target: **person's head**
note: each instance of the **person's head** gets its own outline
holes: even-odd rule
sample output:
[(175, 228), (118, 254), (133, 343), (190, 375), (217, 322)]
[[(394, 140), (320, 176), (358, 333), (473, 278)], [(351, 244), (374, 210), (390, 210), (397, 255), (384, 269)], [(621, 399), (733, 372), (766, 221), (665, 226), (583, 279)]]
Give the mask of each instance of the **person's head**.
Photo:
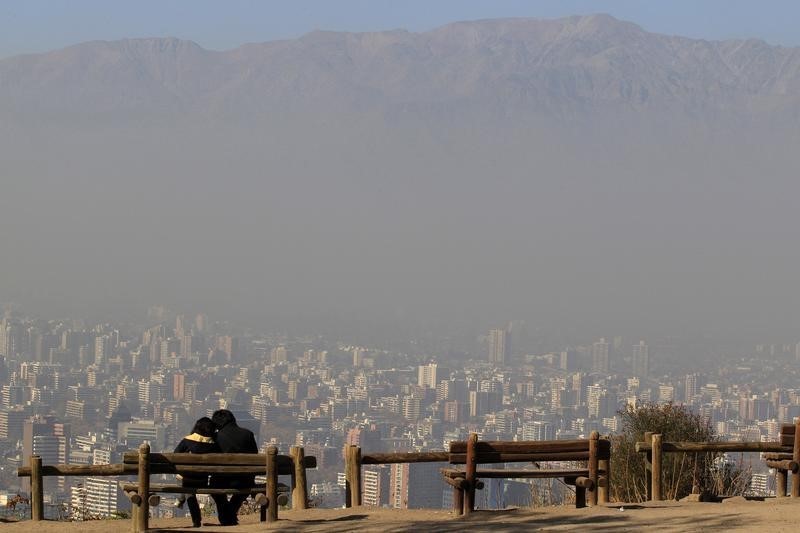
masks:
[(213, 421), (207, 417), (202, 417), (195, 422), (192, 432), (198, 434), (202, 436), (211, 438), (214, 437), (217, 428)]
[(233, 414), (230, 410), (224, 409), (215, 411), (212, 415), (212, 420), (218, 430), (229, 424), (236, 424), (236, 420)]

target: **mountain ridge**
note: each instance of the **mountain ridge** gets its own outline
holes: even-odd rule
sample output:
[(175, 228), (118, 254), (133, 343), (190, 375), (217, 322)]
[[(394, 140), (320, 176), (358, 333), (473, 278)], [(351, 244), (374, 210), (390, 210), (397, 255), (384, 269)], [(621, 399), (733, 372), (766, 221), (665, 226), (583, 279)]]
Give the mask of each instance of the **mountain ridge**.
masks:
[(206, 50), (193, 41), (171, 37), (93, 41), (42, 54), (24, 55), (0, 60), (0, 95), (6, 108), (38, 103), (41, 110), (62, 111), (77, 106), (88, 110), (163, 109), (172, 106), (185, 109), (220, 108), (222, 102), (242, 101), (256, 108), (291, 102), (336, 102), (354, 106), (360, 101), (379, 106), (429, 104), (463, 98), (470, 102), (490, 98), (504, 108), (520, 107), (545, 112), (572, 106), (612, 106), (677, 108), (694, 113), (705, 108), (758, 111), (788, 107), (796, 109), (800, 101), (800, 48), (773, 47), (760, 40), (709, 41), (650, 33), (635, 25), (603, 14), (552, 19), (496, 19), (456, 22), (419, 34), (400, 30), (358, 33), (314, 31), (295, 39), (246, 44), (227, 51)]

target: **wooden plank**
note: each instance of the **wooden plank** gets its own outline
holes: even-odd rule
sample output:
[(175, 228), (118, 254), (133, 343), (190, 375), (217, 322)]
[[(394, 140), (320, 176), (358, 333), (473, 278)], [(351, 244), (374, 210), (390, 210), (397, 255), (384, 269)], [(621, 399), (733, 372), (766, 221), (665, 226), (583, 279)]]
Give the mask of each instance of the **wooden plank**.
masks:
[[(195, 465), (191, 464), (181, 465), (176, 465), (168, 463), (152, 464), (150, 470), (153, 474), (240, 474), (266, 475), (266, 465), (249, 466), (244, 465)], [(135, 465), (123, 464), (101, 465), (43, 465), (41, 474), (46, 477), (51, 476), (90, 476), (94, 477), (136, 475), (138, 469)], [(293, 471), (293, 464), (278, 465), (278, 475), (291, 475)], [(31, 473), (30, 467), (20, 467), (17, 472), (18, 477), (29, 477)]]
[[(183, 487), (178, 484), (173, 486), (151, 486), (149, 490), (152, 493), (196, 494), (245, 494), (249, 495), (254, 494), (262, 494), (266, 492), (263, 486), (260, 488), (236, 489), (214, 488), (197, 488)], [(123, 485), (123, 490), (138, 490), (138, 484), (133, 483)]]
[[(264, 466), (266, 459), (265, 454), (224, 453), (206, 454), (176, 453), (151, 453), (151, 465), (164, 464), (187, 465), (241, 466)], [(138, 460), (137, 455), (132, 452), (124, 452), (123, 457), (123, 464), (137, 464)], [(293, 464), (290, 455), (278, 455), (277, 462), (278, 467), (284, 466), (289, 467)], [(305, 468), (317, 468), (316, 457), (307, 455), (304, 460)]]
[(781, 460), (792, 459), (792, 453), (785, 452), (779, 453), (771, 452), (763, 453), (763, 458), (767, 460)]
[[(156, 474), (204, 474), (235, 475), (239, 474), (262, 475), (267, 475), (266, 465), (258, 466), (217, 466), (187, 465), (174, 465), (162, 463), (151, 467), (151, 473)], [(277, 468), (278, 475), (291, 475), (293, 470), (290, 466), (284, 465)]]
[[(505, 478), (509, 479), (520, 478), (527, 478), (536, 479), (573, 477), (584, 476), (588, 476), (589, 473), (587, 469), (566, 470), (558, 469), (518, 470), (490, 469), (481, 469), (476, 472), (477, 478), (492, 478), (496, 479)], [(452, 478), (465, 477), (465, 471), (453, 469), (441, 469), (442, 474), (447, 478)]]
[[(84, 465), (59, 464), (55, 465), (42, 465), (42, 474), (44, 477), (55, 476), (85, 476), (100, 477), (107, 476), (136, 475), (138, 468), (136, 465), (125, 465), (121, 464), (103, 465)], [(31, 477), (31, 467), (20, 467), (17, 472), (17, 477)]]
[(467, 487), (467, 480), (463, 477), (459, 477), (453, 478), (445, 477), (444, 482), (458, 489), (463, 490)]
[(380, 464), (416, 463), (429, 462), (448, 462), (450, 457), (449, 452), (396, 452), (394, 453), (373, 453), (361, 455), (361, 465)]
[[(556, 452), (563, 451), (588, 451), (588, 440), (553, 440), (549, 441), (478, 441), (476, 451), (479, 453), (489, 452), (490, 453), (543, 453), (552, 451)], [(450, 443), (450, 453), (466, 453), (467, 446), (467, 442), (463, 441), (455, 441)]]
[(792, 460), (766, 460), (765, 462), (767, 467), (780, 470), (790, 471), (793, 475), (797, 474), (800, 469), (800, 464)]
[[(559, 461), (584, 461), (588, 460), (588, 452), (551, 452), (549, 453), (529, 453), (525, 454), (519, 453), (510, 454), (506, 453), (485, 453), (477, 455), (477, 464), (490, 464), (514, 462), (536, 462)], [(449, 461), (452, 464), (466, 464), (466, 454), (450, 454)]]
[[(266, 483), (256, 483), (252, 487), (241, 489), (209, 487), (184, 487), (184, 485), (164, 483), (151, 483), (149, 489), (151, 493), (203, 494), (266, 494)], [(120, 482), (119, 485), (123, 492), (131, 492), (138, 493), (138, 483), (134, 482)], [(283, 483), (278, 483), (278, 493), (286, 493), (290, 491), (290, 487)]]
[[(589, 445), (587, 439), (573, 439), (569, 440), (527, 441), (479, 441), (477, 444), (477, 452), (480, 453), (486, 452), (491, 453), (543, 453), (553, 451), (553, 452), (588, 451)], [(450, 443), (450, 453), (466, 453), (466, 441), (454, 441)], [(606, 439), (600, 439), (600, 447), (604, 449), (610, 449), (610, 441)]]
[[(778, 442), (662, 442), (662, 452), (666, 453), (681, 452), (703, 453), (706, 452), (716, 453), (733, 452), (783, 452), (790, 451), (787, 447), (783, 446)], [(638, 442), (635, 447), (637, 452), (645, 452), (651, 450), (651, 444), (644, 442)]]

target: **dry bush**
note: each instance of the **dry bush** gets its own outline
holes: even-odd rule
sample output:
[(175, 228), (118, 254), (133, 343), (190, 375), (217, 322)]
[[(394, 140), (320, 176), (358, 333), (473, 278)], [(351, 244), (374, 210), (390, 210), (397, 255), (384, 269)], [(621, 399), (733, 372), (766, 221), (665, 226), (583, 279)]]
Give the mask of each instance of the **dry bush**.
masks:
[[(661, 433), (664, 441), (708, 442), (718, 440), (708, 421), (693, 413), (687, 407), (669, 404), (647, 404), (634, 408), (629, 406), (618, 413), (622, 416), (622, 432), (612, 438), (612, 496), (613, 501), (635, 502), (645, 501), (647, 495), (644, 455), (635, 451), (635, 443), (643, 441), (645, 432)], [(713, 477), (714, 454), (667, 453), (662, 456), (663, 495), (667, 499), (679, 499), (691, 493), (694, 484), (702, 491), (712, 492), (714, 482)]]

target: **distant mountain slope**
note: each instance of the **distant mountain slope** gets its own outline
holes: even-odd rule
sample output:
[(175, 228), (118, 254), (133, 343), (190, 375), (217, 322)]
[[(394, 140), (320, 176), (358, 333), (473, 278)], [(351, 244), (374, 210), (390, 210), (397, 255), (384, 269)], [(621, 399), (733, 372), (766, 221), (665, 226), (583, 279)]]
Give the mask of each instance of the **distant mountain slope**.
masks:
[(695, 112), (729, 109), (735, 111), (796, 107), (800, 97), (800, 49), (770, 46), (759, 40), (713, 42), (647, 33), (636, 25), (603, 15), (548, 20), (512, 19), (453, 23), (425, 33), (394, 31), (371, 33), (314, 32), (294, 40), (252, 44), (221, 53), (205, 50), (192, 42), (173, 39), (135, 39), (112, 42), (91, 42), (44, 54), (20, 56), (0, 61), (0, 97), (3, 107), (35, 106), (38, 110), (63, 111), (70, 108), (87, 110), (234, 109), (239, 105), (270, 108), (298, 102), (311, 105), (335, 102), (356, 105), (409, 106), (459, 102), (490, 105), (505, 109), (523, 107), (547, 113), (609, 105), (679, 109)]

